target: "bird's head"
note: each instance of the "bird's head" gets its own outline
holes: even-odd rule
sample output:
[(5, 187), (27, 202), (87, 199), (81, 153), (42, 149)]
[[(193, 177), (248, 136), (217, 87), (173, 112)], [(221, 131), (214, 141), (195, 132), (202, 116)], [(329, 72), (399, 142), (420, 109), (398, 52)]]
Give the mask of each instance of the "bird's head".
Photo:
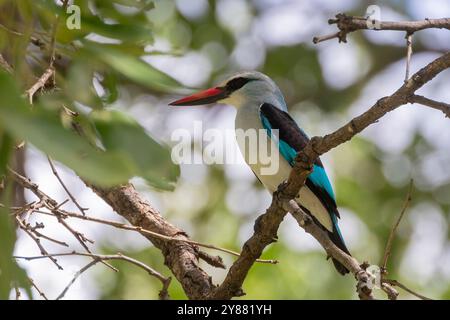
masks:
[(253, 71), (237, 73), (216, 86), (194, 94), (170, 103), (173, 106), (189, 106), (210, 104), (218, 102), (232, 105), (238, 108), (250, 103), (254, 103), (259, 105), (263, 103), (271, 103), (284, 109), (285, 104), (281, 92), (275, 83), (267, 76), (259, 72)]

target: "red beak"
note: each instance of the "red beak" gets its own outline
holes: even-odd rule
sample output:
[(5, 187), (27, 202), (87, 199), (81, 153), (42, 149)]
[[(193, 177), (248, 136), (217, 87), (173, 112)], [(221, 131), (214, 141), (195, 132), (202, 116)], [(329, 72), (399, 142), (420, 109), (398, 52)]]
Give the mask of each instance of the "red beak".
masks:
[(173, 102), (169, 103), (169, 105), (174, 106), (188, 106), (201, 105), (213, 103), (225, 98), (228, 97), (228, 93), (226, 89), (221, 87), (214, 87), (216, 88), (211, 88), (194, 94), (184, 98), (177, 100)]

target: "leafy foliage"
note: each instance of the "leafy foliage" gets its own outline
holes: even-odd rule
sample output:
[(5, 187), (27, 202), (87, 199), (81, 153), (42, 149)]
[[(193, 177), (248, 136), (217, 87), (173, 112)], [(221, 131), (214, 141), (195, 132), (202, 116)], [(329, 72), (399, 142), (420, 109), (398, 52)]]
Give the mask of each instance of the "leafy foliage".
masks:
[[(17, 262), (12, 257), (16, 240), (15, 227), (10, 217), (9, 212), (5, 207), (0, 207), (0, 241), (2, 250), (0, 250), (0, 300), (5, 300), (9, 298), (11, 287), (14, 286), (18, 288), (24, 288), (30, 297), (31, 295), (30, 282), (24, 269), (18, 266)], [(11, 190), (10, 189), (2, 193), (1, 201), (5, 204), (9, 203), (7, 200)]]
[[(117, 101), (121, 86), (138, 86), (158, 92), (174, 92), (182, 87), (177, 81), (143, 61), (141, 57), (146, 54), (145, 47), (153, 42), (152, 27), (145, 13), (153, 8), (152, 1), (123, 0), (113, 1), (75, 1), (82, 15), (82, 29), (69, 29), (65, 22), (71, 11), (66, 11), (61, 2), (46, 0), (31, 1), (0, 1), (0, 53), (7, 58), (13, 57), (10, 61), (14, 68), (15, 78), (0, 67), (0, 180), (6, 173), (6, 166), (14, 155), (14, 146), (23, 140), (73, 170), (84, 179), (101, 186), (111, 186), (121, 184), (136, 176), (141, 176), (154, 188), (167, 190), (172, 189), (179, 176), (179, 168), (171, 161), (168, 148), (156, 142), (142, 127), (123, 112), (110, 110), (111, 104)], [(8, 202), (2, 183), (0, 190), (0, 195), (4, 195), (0, 215), (0, 276), (0, 299), (8, 298), (12, 283), (24, 288), (31, 287), (25, 273), (11, 259), (16, 238), (14, 229), (6, 209)], [(24, 93), (49, 66), (54, 46), (56, 52), (54, 65), (55, 75), (35, 93), (33, 107), (28, 102)], [(98, 37), (108, 37), (109, 41), (98, 41)], [(29, 43), (30, 36), (35, 40), (33, 45)], [(125, 14), (127, 8), (134, 11)], [(88, 35), (95, 39), (87, 40)]]

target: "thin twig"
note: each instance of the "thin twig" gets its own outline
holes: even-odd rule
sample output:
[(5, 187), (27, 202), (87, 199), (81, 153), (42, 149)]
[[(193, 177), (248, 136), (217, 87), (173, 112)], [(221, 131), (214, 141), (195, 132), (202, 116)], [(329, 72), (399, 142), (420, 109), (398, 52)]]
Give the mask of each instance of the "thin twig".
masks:
[(20, 300), (21, 296), (21, 293), (19, 288), (17, 284), (18, 283), (14, 283), (15, 294), (15, 298), (16, 300)]
[(101, 261), (108, 260), (121, 260), (126, 261), (139, 267), (143, 269), (150, 275), (158, 279), (163, 285), (160, 295), (162, 297), (168, 297), (167, 289), (172, 278), (163, 276), (162, 274), (145, 264), (133, 258), (127, 256), (120, 253), (113, 255), (105, 255), (89, 253), (82, 253), (73, 251), (75, 252), (63, 253), (49, 254), (38, 256), (27, 257), (21, 256), (14, 256), (15, 259), (23, 259), (28, 261), (46, 258), (49, 257), (74, 256), (81, 256), (90, 257), (95, 260), (92, 261), (77, 272), (74, 277), (59, 296), (56, 299), (58, 300), (62, 298), (70, 287), (81, 274), (88, 269), (93, 266), (97, 263)]
[(77, 272), (76, 272), (74, 276), (68, 284), (63, 290), (57, 297), (56, 300), (59, 300), (63, 298), (72, 285), (77, 279), (81, 274), (102, 260), (98, 258), (96, 258), (90, 262), (82, 268)]
[(1, 28), (6, 31), (14, 35), (19, 36), (24, 36), (24, 34), (17, 31), (11, 29), (7, 27), (3, 24), (0, 23), (0, 28)]
[[(94, 242), (83, 235), (83, 234), (73, 229), (68, 223), (64, 221), (64, 216), (60, 214), (62, 212), (60, 208), (61, 204), (58, 204), (57, 201), (48, 196), (47, 194), (40, 190), (38, 185), (34, 183), (29, 179), (21, 175), (12, 169), (8, 167), (8, 171), (12, 174), (12, 178), (17, 182), (23, 187), (33, 192), (46, 206), (50, 211), (54, 213), (59, 223), (65, 227), (76, 239), (83, 247), (88, 253), (92, 253), (86, 243), (87, 242), (93, 243)], [(106, 262), (101, 261), (104, 264), (116, 272), (118, 270)]]
[(203, 260), (212, 266), (219, 268), (226, 269), (226, 267), (223, 261), (222, 257), (218, 256), (213, 256), (203, 251), (199, 251), (198, 254), (199, 258)]
[[(86, 251), (87, 253), (92, 254), (92, 253), (87, 244), (85, 243), (88, 242), (93, 243), (93, 240), (91, 240), (87, 238), (81, 233), (73, 229), (62, 217), (57, 214), (58, 210), (54, 210), (53, 212), (55, 213), (59, 223), (63, 225), (75, 238), (81, 245)], [(106, 262), (102, 261), (100, 262), (105, 265), (114, 271), (119, 271), (115, 267)]]
[[(33, 102), (33, 98), (37, 91), (45, 87), (49, 80), (52, 80), (51, 86), (54, 87), (55, 85), (55, 70), (54, 66), (56, 50), (55, 40), (56, 36), (57, 29), (60, 22), (61, 17), (62, 16), (58, 15), (54, 23), (53, 23), (50, 40), (49, 54), (50, 56), (49, 66), (37, 81), (31, 88), (26, 91), (26, 93), (29, 99), (29, 102), (32, 106)], [(63, 0), (63, 10), (67, 9), (68, 0)]]
[[(30, 36), (30, 42), (41, 49), (43, 49), (45, 48), (45, 44), (43, 41), (36, 37), (32, 36)], [(10, 33), (17, 36), (21, 36), (21, 37), (25, 36), (23, 33), (13, 30), (0, 23), (0, 28), (1, 28)]]
[(346, 36), (350, 33), (359, 30), (386, 30), (405, 31), (412, 34), (413, 33), (424, 29), (433, 28), (450, 29), (450, 18), (434, 19), (427, 19), (415, 21), (402, 21), (398, 22), (388, 21), (376, 21), (376, 24), (373, 23), (373, 20), (368, 17), (347, 16), (346, 14), (340, 13), (335, 16), (335, 19), (329, 19), (328, 23), (337, 25), (339, 32), (328, 35), (314, 37), (312, 42), (317, 43), (335, 38), (336, 38), (341, 42), (346, 42)]
[(11, 74), (13, 74), (13, 69), (9, 64), (4, 58), (0, 52), (0, 66), (6, 71)]
[[(53, 68), (55, 60), (56, 48), (55, 42), (57, 30), (61, 20), (61, 15), (58, 15), (54, 23), (52, 28), (50, 42), (50, 46), (49, 51), (50, 57), (49, 68)], [(62, 0), (62, 8), (63, 12), (65, 12), (67, 8), (68, 4), (68, 0)]]
[(382, 289), (387, 293), (389, 298), (396, 299), (398, 292), (394, 290), (390, 289), (392, 291), (386, 290), (386, 284), (393, 286), (397, 286), (421, 299), (426, 300), (431, 300), (431, 299), (413, 291), (402, 284), (396, 280), (386, 279), (385, 277), (387, 274), (387, 266), (388, 260), (390, 256), (393, 242), (397, 230), (404, 215), (409, 207), (412, 200), (412, 196), (413, 180), (411, 180), (409, 186), (407, 194), (399, 216), (398, 217), (390, 232), (386, 246), (383, 258), (380, 269), (381, 271), (381, 281)]
[(395, 290), (393, 286), (382, 281), (381, 282), (381, 288), (386, 294), (389, 300), (397, 300), (399, 294), (397, 290)]
[(337, 32), (335, 33), (323, 36), (317, 36), (313, 37), (313, 43), (316, 44), (325, 41), (335, 38), (338, 38), (340, 34), (340, 32)]
[(20, 174), (14, 170), (12, 168), (8, 167), (8, 171), (11, 175), (12, 173), (12, 178), (23, 187), (33, 192), (40, 200), (50, 204), (52, 207), (56, 207), (58, 205), (57, 201), (56, 201), (52, 199), (46, 194), (40, 190), (38, 185), (34, 183), (28, 178)]
[(433, 100), (420, 95), (413, 95), (409, 98), (408, 102), (413, 103), (417, 103), (434, 109), (439, 110), (443, 112), (447, 118), (450, 118), (450, 104)]
[(387, 283), (393, 286), (397, 286), (397, 287), (401, 288), (411, 294), (423, 300), (434, 300), (432, 299), (415, 292), (404, 285), (396, 280), (388, 279), (382, 279), (383, 283)]
[(32, 278), (28, 278), (28, 279), (30, 282), (32, 286), (39, 294), (43, 299), (48, 300), (48, 299), (42, 290), (40, 290), (38, 286), (37, 286)]
[[(154, 232), (143, 228), (129, 225), (118, 222), (96, 218), (85, 215), (81, 215), (73, 212), (69, 212), (65, 210), (59, 210), (62, 214), (64, 216), (95, 222), (112, 226), (120, 229), (129, 230), (135, 231), (143, 234), (149, 235), (156, 238), (167, 241), (176, 241), (183, 242), (197, 246), (211, 249), (223, 252), (239, 257), (240, 253), (224, 248), (218, 247), (214, 245), (206, 244), (197, 241), (173, 237)], [(256, 259), (258, 263), (276, 264), (279, 262), (276, 260)], [(50, 214), (47, 212), (39, 210), (35, 211), (35, 212), (43, 214)]]
[(412, 53), (412, 36), (413, 34), (409, 32), (407, 32), (406, 37), (407, 52), (406, 59), (406, 63), (405, 78), (404, 82), (406, 83), (408, 81), (410, 73), (410, 65)]
[[(48, 253), (45, 248), (44, 248), (40, 242), (40, 239), (31, 232), (22, 221), (19, 217), (16, 217), (17, 224), (18, 224), (21, 229), (29, 235), (31, 239), (35, 242), (39, 249), (42, 255), (48, 255)], [(57, 260), (56, 259), (52, 257), (48, 257), (58, 268), (59, 270), (63, 270), (62, 266), (58, 264)]]
[(26, 91), (27, 96), (28, 96), (29, 102), (32, 106), (33, 102), (33, 98), (37, 91), (45, 87), (47, 83), (51, 78), (54, 74), (55, 71), (53, 67), (51, 66), (52, 67), (48, 67), (38, 80), (27, 90)]
[(36, 230), (33, 230), (33, 231), (38, 237), (43, 238), (47, 240), (63, 246), (68, 247), (70, 247), (69, 246), (66, 242), (55, 239), (45, 235), (40, 232)]
[(86, 216), (85, 211), (89, 209), (81, 207), (77, 200), (75, 198), (69, 190), (58, 173), (50, 157), (47, 154), (47, 159), (53, 173), (65, 191), (72, 201), (84, 216), (85, 214)]
[(400, 214), (397, 219), (390, 232), (383, 257), (383, 259), (381, 265), (381, 269), (382, 273), (385, 273), (387, 269), (386, 269), (389, 257), (390, 257), (392, 245), (394, 240), (397, 229), (401, 221), (411, 202), (412, 198), (413, 180), (411, 180), (409, 186), (407, 195), (402, 208)]

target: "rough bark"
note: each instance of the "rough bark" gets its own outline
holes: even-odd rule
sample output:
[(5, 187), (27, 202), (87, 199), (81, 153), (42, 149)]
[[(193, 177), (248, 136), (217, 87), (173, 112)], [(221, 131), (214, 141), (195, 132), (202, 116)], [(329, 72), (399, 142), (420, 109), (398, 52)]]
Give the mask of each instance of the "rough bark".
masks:
[[(154, 207), (138, 193), (132, 184), (107, 189), (98, 187), (88, 183), (86, 183), (93, 191), (105, 201), (120, 215), (130, 222), (132, 225), (161, 234), (182, 239), (188, 239), (187, 233), (166, 221)], [(191, 299), (203, 299), (208, 296), (214, 288), (211, 278), (199, 265), (198, 256), (198, 249), (194, 246), (181, 241), (167, 241), (153, 237), (147, 234), (142, 234), (147, 238), (160, 250), (164, 257), (165, 263), (181, 284), (187, 296)]]

